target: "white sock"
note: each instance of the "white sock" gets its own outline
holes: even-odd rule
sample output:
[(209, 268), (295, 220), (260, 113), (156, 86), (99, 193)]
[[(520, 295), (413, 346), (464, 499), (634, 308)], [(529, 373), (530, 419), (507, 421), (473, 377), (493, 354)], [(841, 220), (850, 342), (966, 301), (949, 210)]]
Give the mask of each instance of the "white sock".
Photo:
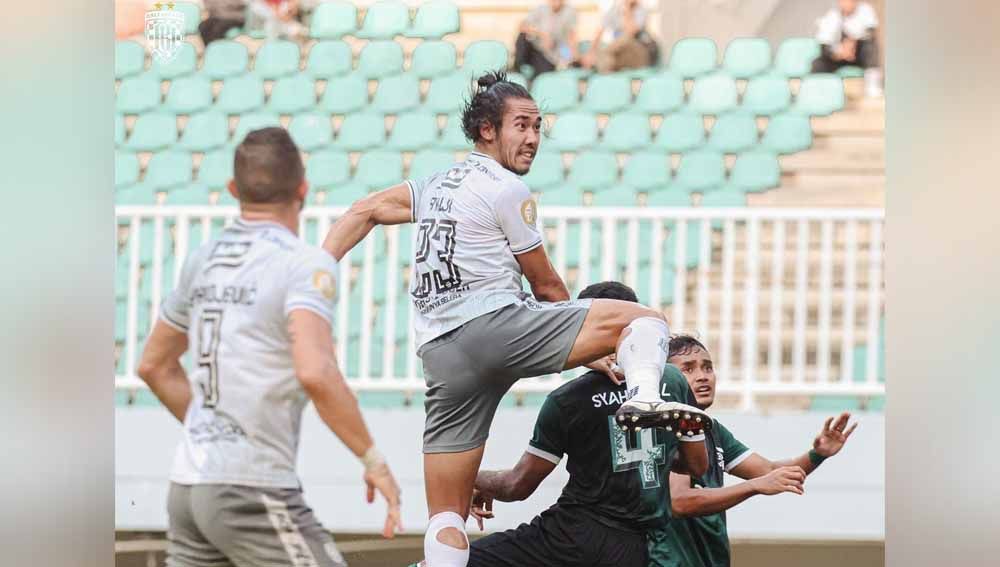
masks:
[(467, 537), (465, 549), (459, 549), (441, 542), (436, 538), (442, 529), (455, 528), (465, 536), (465, 522), (460, 515), (453, 512), (441, 512), (430, 518), (424, 542), (425, 567), (467, 567), (470, 552)]
[(633, 396), (635, 400), (644, 402), (660, 401), (659, 386), (667, 359), (669, 339), (669, 328), (664, 320), (652, 317), (641, 317), (632, 321), (627, 328), (631, 331), (620, 343), (617, 354), (617, 361), (624, 371), (628, 391), (637, 390)]

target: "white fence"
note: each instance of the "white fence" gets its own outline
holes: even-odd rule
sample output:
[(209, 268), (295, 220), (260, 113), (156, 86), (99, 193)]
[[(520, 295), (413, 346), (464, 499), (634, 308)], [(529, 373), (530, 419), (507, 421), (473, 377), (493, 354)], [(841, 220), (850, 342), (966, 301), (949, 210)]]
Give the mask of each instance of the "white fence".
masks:
[[(539, 211), (552, 261), (574, 292), (592, 282), (618, 278), (638, 290), (641, 302), (664, 309), (673, 331), (694, 333), (714, 352), (720, 392), (741, 395), (743, 409), (752, 409), (755, 395), (884, 394), (881, 352), (883, 293), (883, 211), (878, 209), (644, 208), (552, 207)], [(335, 335), (339, 360), (353, 386), (358, 390), (418, 392), (425, 388), (414, 349), (408, 297), (410, 227), (380, 227), (341, 262)], [(121, 244), (119, 269), (127, 270), (124, 329), (116, 386), (127, 389), (142, 387), (134, 377), (135, 362), (162, 297), (177, 279), (187, 251), (216, 234), (239, 213), (234, 207), (121, 207), (116, 210)], [(318, 244), (343, 208), (312, 207), (303, 211), (303, 237)], [(514, 391), (548, 391), (562, 379), (558, 375), (519, 381)]]

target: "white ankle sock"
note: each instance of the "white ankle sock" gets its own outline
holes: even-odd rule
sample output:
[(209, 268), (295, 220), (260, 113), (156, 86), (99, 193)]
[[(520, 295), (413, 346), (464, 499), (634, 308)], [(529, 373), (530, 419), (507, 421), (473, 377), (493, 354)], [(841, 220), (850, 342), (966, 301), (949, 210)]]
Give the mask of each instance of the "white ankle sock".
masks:
[(624, 371), (629, 392), (636, 390), (632, 398), (641, 401), (649, 402), (660, 401), (659, 386), (666, 362), (669, 339), (669, 328), (664, 320), (652, 317), (640, 317), (631, 322), (627, 328), (631, 331), (620, 343), (617, 354), (617, 361)]

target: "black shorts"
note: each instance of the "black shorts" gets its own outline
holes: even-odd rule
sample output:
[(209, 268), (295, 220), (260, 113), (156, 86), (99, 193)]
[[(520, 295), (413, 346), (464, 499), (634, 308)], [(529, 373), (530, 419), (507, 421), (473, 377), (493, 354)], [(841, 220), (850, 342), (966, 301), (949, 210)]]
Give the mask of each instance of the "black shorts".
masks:
[(492, 534), (472, 542), (468, 567), (559, 567), (581, 566), (604, 567), (646, 567), (648, 559), (645, 534), (611, 528), (579, 512), (554, 507), (546, 510), (532, 520), (530, 524), (522, 524), (518, 528)]

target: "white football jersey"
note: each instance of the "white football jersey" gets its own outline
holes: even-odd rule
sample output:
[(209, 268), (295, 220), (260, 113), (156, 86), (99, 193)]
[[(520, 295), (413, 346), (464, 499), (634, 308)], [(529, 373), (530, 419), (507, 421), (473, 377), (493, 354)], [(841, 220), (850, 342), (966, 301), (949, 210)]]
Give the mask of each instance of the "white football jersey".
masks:
[(504, 168), (492, 158), (482, 153), (471, 152), (464, 161), (423, 180), (407, 181), (411, 192), (412, 220), (415, 224), (415, 242), (410, 294), (413, 301), (416, 342), (419, 346), (477, 317), (515, 302), (522, 292), (522, 272), (515, 256), (542, 246), (542, 236), (536, 225), (537, 205), (528, 188), (518, 175)]
[(307, 245), (284, 226), (270, 222), (240, 220), (190, 255), (185, 262), (177, 288), (168, 295), (161, 306), (160, 319), (188, 335), (191, 364), (188, 370), (193, 396), (183, 424), (183, 438), (176, 452), (170, 480), (182, 484), (216, 483), (291, 488), (300, 486), (295, 470), (301, 415), (308, 398), (295, 374), (286, 323), (291, 311), (305, 308), (332, 322), (337, 264), (333, 257), (318, 247)]

